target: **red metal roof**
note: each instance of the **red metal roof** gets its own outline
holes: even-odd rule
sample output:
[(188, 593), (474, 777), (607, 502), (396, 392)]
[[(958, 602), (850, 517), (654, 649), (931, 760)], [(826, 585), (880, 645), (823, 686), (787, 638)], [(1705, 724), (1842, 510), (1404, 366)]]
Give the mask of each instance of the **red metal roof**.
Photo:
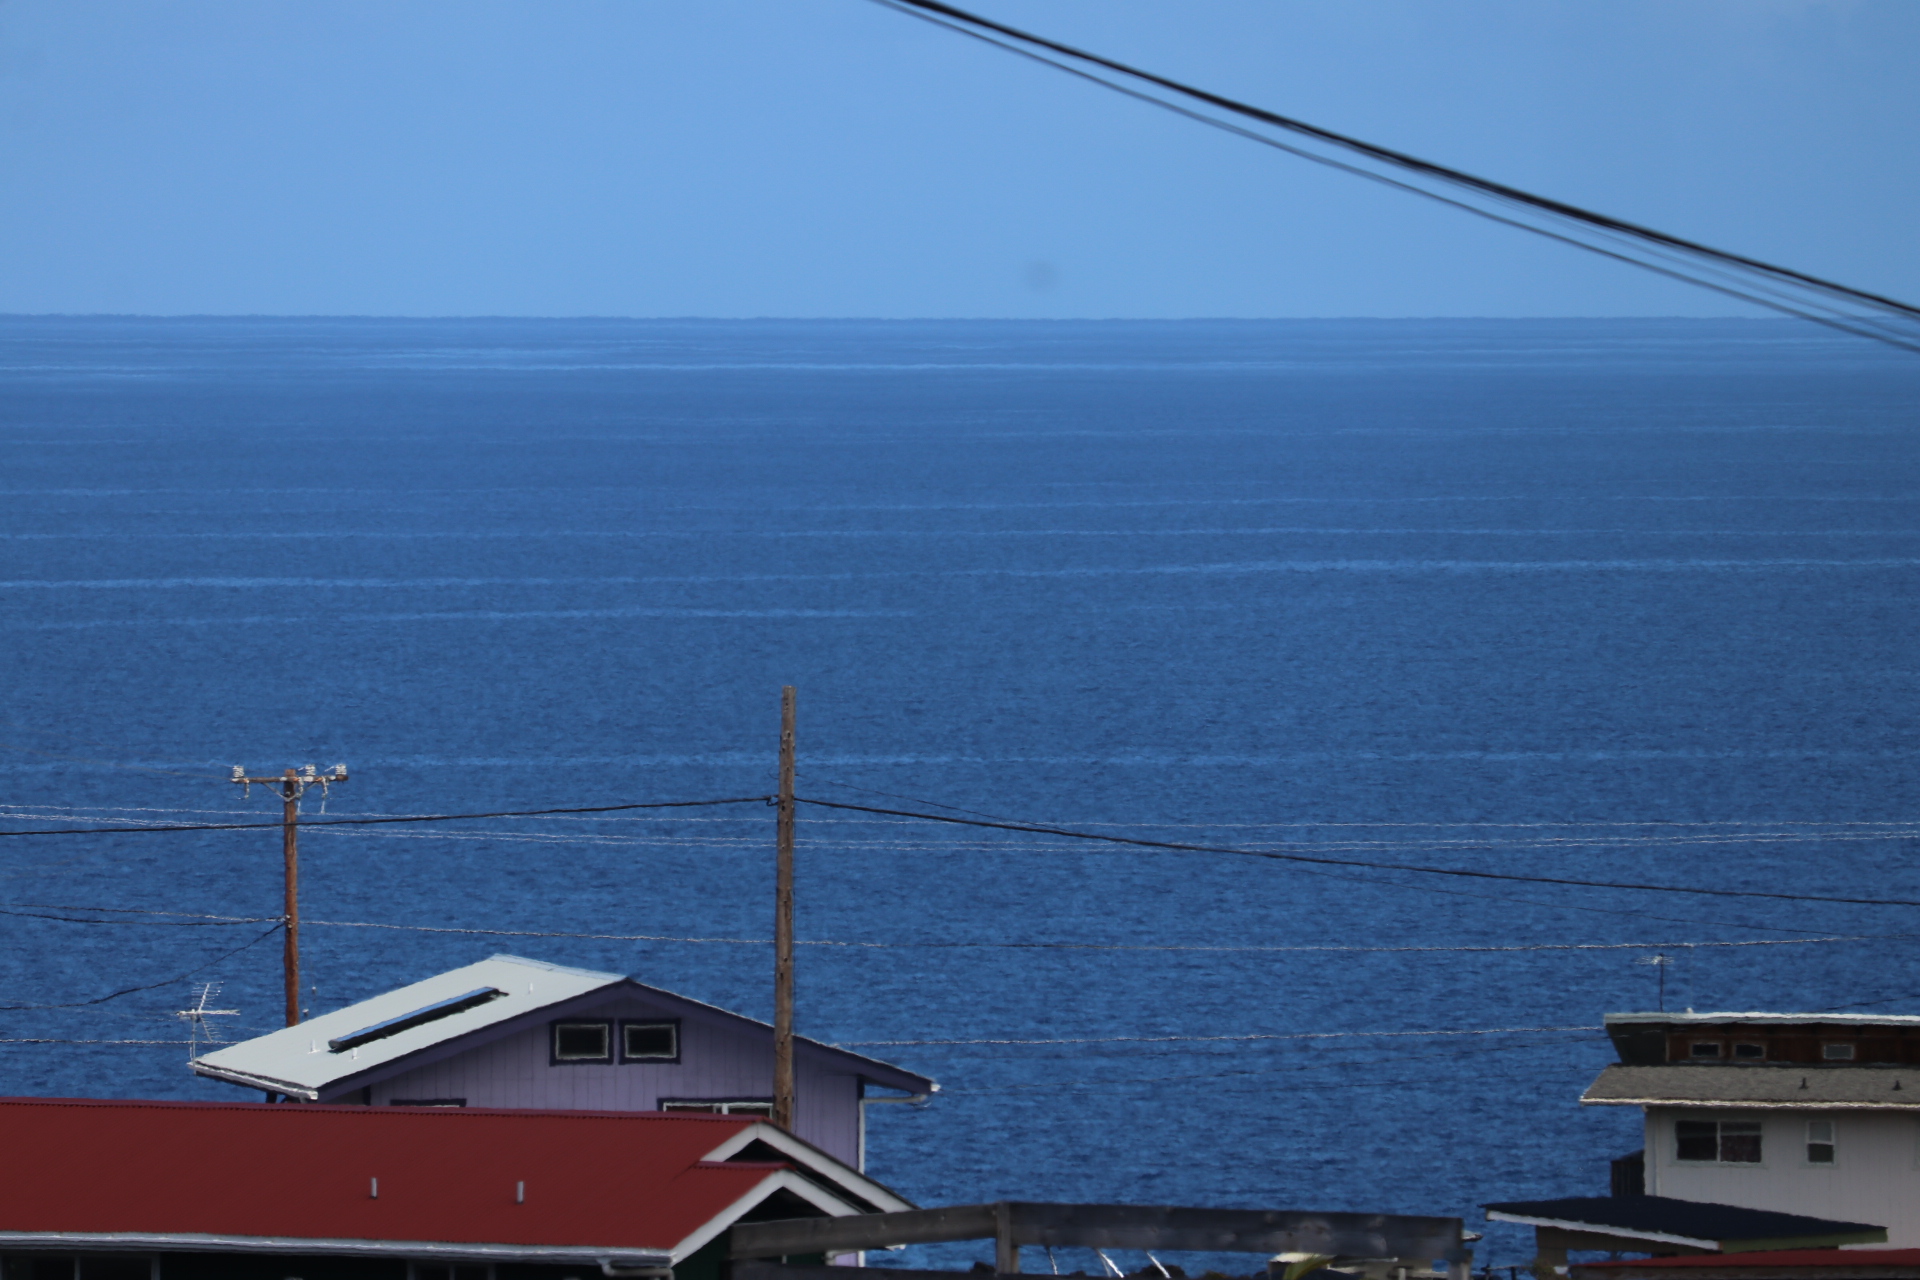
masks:
[(1683, 1270), (1691, 1268), (1740, 1266), (1744, 1267), (1900, 1266), (1920, 1268), (1920, 1249), (1829, 1249), (1781, 1250), (1663, 1257), (1632, 1260), (1617, 1260), (1577, 1264), (1581, 1269), (1630, 1268), (1638, 1269), (1653, 1268)]
[(702, 1163), (718, 1147), (757, 1122), (749, 1117), (636, 1113), (30, 1099), (0, 1100), (0, 1232), (220, 1236), (342, 1241), (409, 1241), (612, 1249), (665, 1254), (789, 1165)]

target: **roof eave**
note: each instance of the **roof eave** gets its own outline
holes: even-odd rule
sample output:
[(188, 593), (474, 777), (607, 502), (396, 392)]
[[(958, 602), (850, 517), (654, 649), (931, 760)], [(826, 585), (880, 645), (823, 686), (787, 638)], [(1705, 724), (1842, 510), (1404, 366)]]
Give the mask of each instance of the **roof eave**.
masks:
[(337, 1256), (397, 1256), (464, 1261), (581, 1263), (596, 1265), (604, 1259), (618, 1266), (671, 1267), (673, 1251), (656, 1247), (614, 1246), (549, 1246), (528, 1244), (228, 1235), (211, 1233), (110, 1232), (98, 1233), (0, 1231), (0, 1248), (124, 1251), (133, 1250), (294, 1254), (321, 1254)]
[(1489, 1221), (1509, 1222), (1522, 1225), (1543, 1226), (1579, 1232), (1716, 1250), (1720, 1249), (1720, 1242), (1703, 1238), (1689, 1237), (1677, 1234), (1625, 1228), (1619, 1226), (1512, 1213), (1489, 1209), (1486, 1215)]
[(707, 1162), (724, 1162), (757, 1140), (779, 1152), (809, 1174), (829, 1182), (831, 1194), (866, 1203), (877, 1212), (895, 1212), (916, 1209), (917, 1205), (802, 1139), (766, 1121), (757, 1121), (727, 1139), (704, 1157)]
[(318, 1101), (321, 1095), (317, 1089), (308, 1086), (230, 1069), (213, 1066), (199, 1059), (195, 1059), (189, 1064), (195, 1074), (247, 1087), (299, 1097), (310, 1102)]

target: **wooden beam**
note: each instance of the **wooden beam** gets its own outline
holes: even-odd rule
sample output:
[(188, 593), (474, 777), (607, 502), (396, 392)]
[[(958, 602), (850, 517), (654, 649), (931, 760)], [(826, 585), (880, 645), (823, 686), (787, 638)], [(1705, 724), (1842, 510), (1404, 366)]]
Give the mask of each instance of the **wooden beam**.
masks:
[(730, 1231), (730, 1259), (773, 1258), (797, 1254), (838, 1253), (883, 1248), (896, 1244), (922, 1244), (993, 1238), (996, 1234), (993, 1204), (960, 1206), (833, 1218), (795, 1219), (736, 1224)]
[(769, 1258), (811, 1253), (842, 1253), (897, 1245), (995, 1239), (997, 1255), (1022, 1245), (1269, 1254), (1285, 1252), (1418, 1260), (1450, 1259), (1462, 1253), (1462, 1221), (1456, 1218), (1264, 1210), (1228, 1210), (1163, 1206), (1091, 1205), (1007, 1202), (889, 1213), (737, 1224), (731, 1231), (730, 1258)]

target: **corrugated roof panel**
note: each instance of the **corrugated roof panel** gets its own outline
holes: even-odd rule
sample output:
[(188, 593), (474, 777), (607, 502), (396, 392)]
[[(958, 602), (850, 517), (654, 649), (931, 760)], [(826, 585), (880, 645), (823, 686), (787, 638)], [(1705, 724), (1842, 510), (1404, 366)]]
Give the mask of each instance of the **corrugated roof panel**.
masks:
[[(0, 1247), (75, 1247), (77, 1237), (147, 1241), (142, 1247), (196, 1248), (218, 1239), (225, 1248), (364, 1253), (371, 1247), (424, 1257), (681, 1257), (771, 1191), (807, 1172), (820, 1184), (893, 1210), (912, 1206), (832, 1159), (752, 1118), (618, 1113), (33, 1099), (0, 1099), (0, 1225)], [(780, 1144), (781, 1165), (715, 1163), (757, 1133)]]

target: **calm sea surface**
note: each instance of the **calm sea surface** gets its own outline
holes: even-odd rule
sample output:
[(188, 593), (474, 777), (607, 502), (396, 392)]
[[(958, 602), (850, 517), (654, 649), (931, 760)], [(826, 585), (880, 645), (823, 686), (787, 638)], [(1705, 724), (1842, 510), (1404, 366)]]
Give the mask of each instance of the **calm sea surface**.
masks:
[[(89, 822), (270, 819), (276, 801), (226, 784), (228, 766), (351, 765), (327, 815), (488, 810), (755, 795), (772, 786), (780, 684), (800, 687), (801, 794), (883, 807), (961, 810), (1153, 839), (1555, 877), (1919, 900), (1920, 361), (1783, 322), (899, 323), (11, 319), (0, 320), (0, 826), (13, 831)], [(923, 1204), (1011, 1197), (1468, 1214), (1484, 1201), (1605, 1191), (1606, 1159), (1638, 1147), (1638, 1115), (1575, 1105), (1608, 1053), (1601, 1014), (1653, 1006), (1664, 953), (1669, 1007), (1920, 1011), (1916, 910), (1594, 889), (1097, 845), (808, 808), (801, 815), (799, 929), (801, 950), (800, 1029), (937, 1076), (946, 1090), (928, 1109), (876, 1108), (871, 1167)], [(303, 837), (303, 912), (314, 921), (722, 940), (649, 941), (308, 926), (311, 1005), (321, 1011), (499, 950), (625, 973), (760, 1017), (770, 1012), (770, 947), (771, 898), (772, 815), (754, 806), (652, 815), (315, 830)], [(74, 912), (74, 906), (270, 917), (279, 903), (278, 836), (245, 832), (0, 839), (0, 910), (0, 991), (1, 1017), (0, 1092), (245, 1099), (186, 1072), (187, 1048), (178, 1042), (193, 982), (220, 980), (239, 1035), (277, 1024), (279, 944), (252, 925)], [(1526, 1242), (1496, 1231), (1481, 1261), (1523, 1262)]]

